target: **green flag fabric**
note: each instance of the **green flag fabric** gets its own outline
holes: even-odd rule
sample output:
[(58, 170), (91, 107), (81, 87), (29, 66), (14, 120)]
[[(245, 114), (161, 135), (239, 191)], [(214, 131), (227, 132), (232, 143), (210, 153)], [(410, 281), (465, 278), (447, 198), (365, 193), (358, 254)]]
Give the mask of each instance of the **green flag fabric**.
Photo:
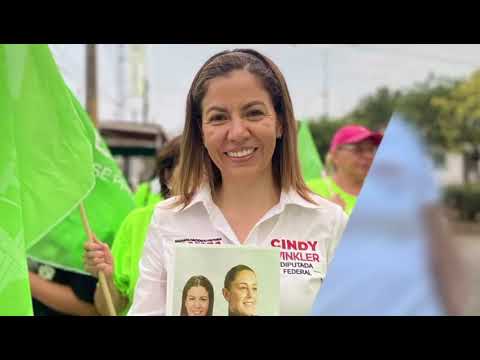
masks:
[(0, 315), (32, 315), (32, 309), (25, 252), (47, 234), (71, 212), (75, 209), (94, 187), (95, 179), (93, 172), (93, 153), (86, 129), (47, 45), (0, 45), (0, 239)]
[(314, 141), (314, 140), (307, 122), (301, 120), (298, 132), (298, 153), (303, 176), (306, 182), (316, 178), (320, 178), (324, 176), (324, 168), (316, 147)]
[[(95, 187), (85, 200), (84, 203), (90, 226), (99, 239), (111, 247), (116, 232), (124, 219), (135, 206), (133, 195), (121, 171), (98, 132), (94, 127), (88, 115), (76, 98), (71, 94), (72, 102), (84, 126), (88, 131), (88, 136), (93, 148), (94, 164), (90, 172), (95, 174), (96, 182)], [(70, 271), (87, 274), (83, 268), (83, 262), (84, 244), (86, 240), (86, 235), (83, 227), (79, 209), (77, 208), (61, 223), (59, 224), (40, 241), (28, 250), (28, 255), (34, 260)]]

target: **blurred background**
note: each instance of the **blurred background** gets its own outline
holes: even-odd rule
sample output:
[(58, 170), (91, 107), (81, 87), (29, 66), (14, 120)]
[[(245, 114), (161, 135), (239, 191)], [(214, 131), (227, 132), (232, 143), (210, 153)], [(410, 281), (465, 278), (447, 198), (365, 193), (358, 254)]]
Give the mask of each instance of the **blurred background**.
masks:
[[(394, 111), (402, 112), (406, 121), (412, 124), (426, 145), (426, 150), (433, 163), (432, 174), (441, 191), (441, 197), (453, 236), (469, 273), (469, 280), (473, 293), (480, 294), (480, 61), (480, 45), (442, 44), (290, 44), (277, 45), (225, 44), (206, 45), (92, 44), (52, 44), (50, 47), (67, 82), (92, 116), (134, 190), (142, 182), (152, 177), (155, 166), (155, 154), (169, 138), (181, 133), (184, 119), (185, 101), (189, 86), (197, 70), (210, 56), (221, 50), (247, 47), (256, 49), (268, 56), (279, 66), (287, 81), (297, 119), (307, 121), (322, 162), (333, 134), (342, 125), (352, 123), (364, 125), (373, 130), (385, 130)], [(480, 314), (480, 301), (469, 301), (468, 313)]]

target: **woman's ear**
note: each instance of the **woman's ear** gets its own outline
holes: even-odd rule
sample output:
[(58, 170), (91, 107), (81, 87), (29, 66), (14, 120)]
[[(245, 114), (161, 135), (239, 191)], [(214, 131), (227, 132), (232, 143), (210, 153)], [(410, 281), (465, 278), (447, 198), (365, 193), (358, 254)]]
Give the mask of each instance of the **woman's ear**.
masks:
[(222, 288), (222, 293), (224, 297), (227, 302), (230, 302), (230, 291), (228, 289), (224, 288)]

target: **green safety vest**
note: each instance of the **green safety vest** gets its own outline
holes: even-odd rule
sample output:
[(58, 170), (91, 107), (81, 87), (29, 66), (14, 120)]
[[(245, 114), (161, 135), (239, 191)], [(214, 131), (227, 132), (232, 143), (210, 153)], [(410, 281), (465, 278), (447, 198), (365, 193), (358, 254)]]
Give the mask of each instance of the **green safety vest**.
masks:
[(144, 207), (150, 205), (155, 204), (162, 200), (162, 196), (161, 195), (151, 191), (151, 186), (149, 182), (145, 182), (140, 184), (135, 193), (134, 198), (135, 204), (137, 208)]
[(331, 177), (327, 176), (326, 177), (313, 179), (307, 182), (307, 186), (314, 192), (323, 197), (329, 199), (337, 195), (345, 202), (345, 211), (347, 215), (351, 215), (357, 199), (357, 196), (348, 193), (343, 190), (335, 183)]
[(133, 210), (126, 218), (121, 225), (117, 233), (112, 246), (112, 255), (114, 259), (114, 272), (113, 276), (114, 284), (121, 294), (128, 298), (128, 305), (125, 310), (120, 313), (125, 316), (133, 302), (134, 292), (139, 276), (139, 265), (143, 250), (144, 244), (153, 213), (157, 203), (144, 207)]

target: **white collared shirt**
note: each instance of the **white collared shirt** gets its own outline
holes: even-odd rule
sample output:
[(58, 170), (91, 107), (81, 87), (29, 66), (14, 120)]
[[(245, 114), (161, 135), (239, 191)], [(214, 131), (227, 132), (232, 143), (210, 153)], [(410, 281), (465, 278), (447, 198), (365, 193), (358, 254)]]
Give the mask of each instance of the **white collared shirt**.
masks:
[[(280, 270), (280, 315), (305, 315), (310, 314), (312, 303), (321, 284), (326, 275), (327, 267), (331, 261), (346, 224), (348, 218), (339, 206), (316, 195), (311, 195), (317, 205), (306, 201), (296, 191), (282, 192), (279, 203), (272, 208), (259, 220), (250, 233), (244, 244), (261, 247), (281, 247)], [(166, 307), (167, 271), (172, 263), (175, 242), (214, 243), (240, 245), (239, 241), (220, 210), (213, 201), (209, 186), (202, 186), (185, 209), (171, 208), (175, 198), (169, 199), (157, 205), (152, 220), (144, 247), (143, 255), (140, 262), (140, 273), (135, 292), (133, 303), (128, 315), (165, 315)]]

